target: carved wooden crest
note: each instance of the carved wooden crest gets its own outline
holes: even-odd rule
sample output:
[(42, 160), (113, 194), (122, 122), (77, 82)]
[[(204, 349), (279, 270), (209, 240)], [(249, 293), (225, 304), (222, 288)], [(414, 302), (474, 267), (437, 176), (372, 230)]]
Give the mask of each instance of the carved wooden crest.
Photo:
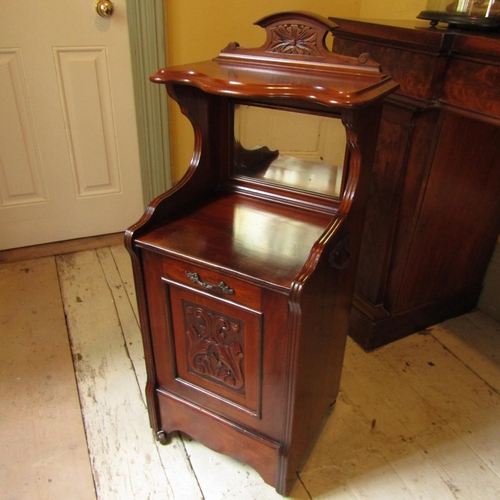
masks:
[(271, 42), (268, 48), (268, 52), (273, 52), (286, 54), (290, 54), (314, 56), (319, 56), (320, 52), (318, 48), (318, 31), (309, 26), (298, 24), (283, 24), (270, 29), (271, 35)]
[(267, 39), (263, 46), (249, 49), (240, 47), (238, 43), (232, 42), (220, 53), (216, 60), (221, 62), (228, 59), (233, 63), (241, 60), (247, 63), (251, 60), (272, 64), (291, 64), (298, 63), (320, 68), (326, 66), (332, 67), (339, 66), (344, 70), (354, 68), (359, 72), (380, 73), (380, 65), (372, 60), (368, 55), (364, 54), (357, 59), (332, 53), (326, 46), (326, 36), (338, 26), (334, 22), (314, 14), (303, 12), (284, 12), (265, 17), (254, 24), (266, 29)]

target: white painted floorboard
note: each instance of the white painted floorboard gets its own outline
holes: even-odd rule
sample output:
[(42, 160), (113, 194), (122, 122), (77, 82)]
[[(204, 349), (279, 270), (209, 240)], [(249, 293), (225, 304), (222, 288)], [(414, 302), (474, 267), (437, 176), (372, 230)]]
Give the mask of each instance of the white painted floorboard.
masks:
[[(500, 324), (482, 313), (476, 311), (431, 328), (368, 354), (352, 342), (348, 342), (340, 393), (337, 403), (291, 495), (293, 499), (370, 500), (448, 500), (500, 500)], [(96, 495), (99, 500), (117, 499), (214, 500), (226, 499), (263, 500), (281, 498), (249, 467), (210, 450), (186, 436), (174, 436), (171, 444), (163, 447), (154, 441), (149, 425), (143, 392), (146, 378), (130, 260), (122, 246), (60, 256), (56, 260), (61, 292), (54, 300), (64, 304)], [(7, 496), (0, 487), (0, 498), (49, 498), (59, 500), (70, 498), (96, 498), (93, 491), (88, 497), (67, 495)], [(35, 463), (26, 465), (13, 482), (19, 482), (39, 471)], [(7, 463), (21, 459), (11, 455), (0, 462), (2, 478), (15, 469)], [(1, 369), (0, 394), (4, 402), (5, 389), (11, 382)], [(12, 413), (0, 412), (2, 427), (11, 425)], [(75, 379), (65, 390), (76, 398)], [(47, 410), (39, 409), (37, 415), (43, 418)], [(10, 393), (12, 398), (22, 398), (20, 393)], [(22, 338), (23, 328), (13, 334)], [(69, 384), (65, 376), (60, 385)], [(43, 409), (44, 401), (36, 400)]]
[(130, 353), (138, 354), (133, 345), (139, 343), (138, 325), (114, 260), (109, 249), (64, 255), (57, 259), (61, 282), (61, 287), (78, 383), (97, 495), (101, 499), (173, 499), (182, 495), (186, 498), (202, 498), (190, 468), (181, 442), (165, 448), (165, 460), (168, 466), (164, 467), (161, 455), (152, 438), (142, 389), (145, 378), (143, 364), (140, 359), (133, 359)]

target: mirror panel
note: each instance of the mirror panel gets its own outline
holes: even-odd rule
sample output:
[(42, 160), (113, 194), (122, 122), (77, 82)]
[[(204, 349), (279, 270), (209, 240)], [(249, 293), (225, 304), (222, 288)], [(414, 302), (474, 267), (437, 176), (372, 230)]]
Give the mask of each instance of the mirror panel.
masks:
[(339, 118), (272, 109), (250, 105), (235, 104), (234, 109), (234, 129), (235, 141), (233, 174), (280, 186), (318, 194), (336, 198), (340, 197), (346, 149), (346, 136), (345, 129)]

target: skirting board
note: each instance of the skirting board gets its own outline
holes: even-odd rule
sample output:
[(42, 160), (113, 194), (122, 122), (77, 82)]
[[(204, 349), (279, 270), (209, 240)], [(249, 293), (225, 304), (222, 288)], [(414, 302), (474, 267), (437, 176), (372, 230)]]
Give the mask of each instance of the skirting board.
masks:
[(120, 232), (110, 234), (84, 238), (44, 244), (6, 250), (0, 251), (0, 263), (15, 262), (19, 261), (69, 253), (122, 244), (124, 239), (124, 233)]
[(500, 321), (500, 242), (497, 244), (489, 265), (485, 278), (482, 292), (477, 307), (486, 314), (498, 321)]

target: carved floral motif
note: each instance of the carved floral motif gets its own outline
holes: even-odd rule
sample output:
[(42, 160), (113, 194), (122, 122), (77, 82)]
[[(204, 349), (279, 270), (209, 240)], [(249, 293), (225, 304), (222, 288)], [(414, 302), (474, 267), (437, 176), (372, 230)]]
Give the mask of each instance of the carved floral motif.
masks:
[(267, 51), (287, 54), (304, 55), (319, 55), (317, 44), (317, 31), (309, 26), (294, 24), (286, 24), (271, 28), (271, 42)]
[(190, 371), (194, 372), (231, 389), (241, 392), (245, 384), (243, 369), (243, 362), (244, 354), (240, 343), (236, 339), (240, 339), (242, 327), (240, 323), (221, 314), (212, 312), (191, 304), (185, 304), (184, 312), (185, 316), (186, 332), (188, 339), (188, 360)]

